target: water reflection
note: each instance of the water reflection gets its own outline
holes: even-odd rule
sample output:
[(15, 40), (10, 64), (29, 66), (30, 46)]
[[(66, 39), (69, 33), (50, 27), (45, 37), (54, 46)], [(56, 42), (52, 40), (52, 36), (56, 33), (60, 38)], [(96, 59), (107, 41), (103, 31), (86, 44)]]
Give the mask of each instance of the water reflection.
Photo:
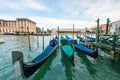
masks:
[(66, 55), (62, 52), (61, 55), (61, 59), (63, 67), (65, 67), (65, 74), (67, 78), (67, 80), (73, 80), (72, 70), (73, 72), (72, 67), (74, 67)]
[[(75, 73), (73, 69), (74, 68), (69, 60), (64, 56), (63, 55), (61, 59), (61, 53), (62, 55), (61, 48), (60, 50), (56, 52), (54, 56), (48, 61), (33, 75), (28, 79), (26, 80), (120, 80), (120, 64), (118, 61), (112, 62), (111, 63), (109, 51), (101, 51), (97, 59), (96, 60), (92, 60), (90, 59), (94, 59), (89, 57), (83, 53), (82, 54), (79, 50), (75, 56)], [(31, 38), (31, 46), (32, 48), (30, 52), (29, 51), (28, 45), (27, 36), (23, 36), (7, 35), (0, 35), (0, 39), (2, 39), (6, 42), (2, 44), (0, 44), (0, 80), (24, 80), (20, 77), (18, 78), (17, 79), (13, 68), (12, 61), (11, 52), (16, 50), (21, 51), (23, 52), (24, 56), (24, 61), (30, 61), (42, 52), (42, 38), (43, 37), (39, 36), (39, 47), (37, 46), (36, 37), (37, 36), (30, 36)], [(45, 47), (48, 45), (50, 38), (47, 36), (45, 36)], [(42, 69), (42, 73), (41, 71)]]
[(84, 65), (86, 65), (87, 69), (91, 75), (92, 77), (93, 75), (93, 78), (96, 73), (96, 71), (94, 66), (91, 62), (86, 56), (85, 53), (84, 53), (80, 51), (76, 50), (76, 51), (78, 54), (78, 56), (82, 58), (82, 62), (86, 64)]
[(38, 73), (37, 71), (33, 79), (34, 80), (41, 80), (44, 76), (46, 73), (46, 72), (50, 70), (50, 66), (53, 60), (54, 59), (55, 59), (57, 51), (56, 49), (55, 51), (44, 64), (40, 67)]
[(112, 67), (110, 68), (114, 70), (112, 71), (116, 71), (115, 72), (120, 74), (120, 62), (118, 61), (108, 61), (108, 67)]

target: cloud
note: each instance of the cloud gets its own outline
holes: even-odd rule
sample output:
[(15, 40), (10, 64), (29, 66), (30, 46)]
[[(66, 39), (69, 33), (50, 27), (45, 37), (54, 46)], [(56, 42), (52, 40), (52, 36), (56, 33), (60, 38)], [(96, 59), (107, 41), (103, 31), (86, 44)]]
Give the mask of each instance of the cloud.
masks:
[(88, 10), (85, 11), (85, 14), (89, 16), (90, 16), (91, 19), (95, 19), (99, 17), (99, 18), (104, 19), (108, 18), (108, 17), (114, 20), (118, 19), (120, 15), (120, 11), (119, 7), (120, 9), (119, 3), (120, 5), (120, 1), (117, 0), (117, 3), (116, 0), (110, 0), (112, 1), (106, 0), (99, 0), (95, 3), (91, 2), (92, 3), (88, 4), (92, 6), (89, 6)]
[(1, 1), (0, 6), (0, 10), (5, 9), (5, 11), (10, 10), (12, 9), (11, 13), (7, 13), (3, 12), (0, 13), (0, 18), (7, 19), (5, 18), (11, 19), (15, 19), (18, 17), (26, 17), (31, 19), (37, 22), (37, 26), (47, 26), (48, 28), (56, 26), (60, 26), (64, 28), (67, 27), (71, 27), (73, 23), (74, 25), (75, 23), (75, 27), (83, 28), (88, 27), (96, 26), (96, 24), (95, 20), (98, 18), (100, 18), (100, 24), (105, 23), (106, 23), (107, 18), (110, 18), (111, 22), (117, 21), (120, 17), (120, 5), (119, 7), (120, 1), (118, 0), (83, 0), (65, 0), (51, 1), (53, 0), (46, 2), (48, 1), (43, 1), (39, 2), (38, 0), (14, 0), (16, 1), (8, 0), (3, 0), (5, 1)]
[[(50, 8), (44, 5), (39, 2), (39, 4), (37, 1), (33, 0), (22, 0), (22, 4), (23, 3), (25, 7), (38, 10), (50, 10)], [(26, 5), (26, 3), (27, 3), (27, 4)]]
[[(36, 22), (38, 24), (35, 24), (39, 27), (45, 27), (45, 29), (49, 28), (49, 29), (59, 26), (62, 28), (67, 28), (65, 27), (70, 28), (72, 28), (73, 23), (75, 26), (75, 28), (80, 28), (91, 27), (96, 25), (96, 22), (95, 21), (91, 21), (79, 20), (71, 20), (67, 19), (69, 20), (65, 19), (52, 18), (46, 17), (44, 17), (40, 16), (42, 17), (38, 16), (35, 16), (31, 17), (27, 17), (30, 19)], [(17, 20), (15, 19), (19, 17), (11, 16), (2, 15), (1, 17), (0, 15), (0, 19), (9, 20)]]
[(9, 9), (7, 10), (11, 9), (19, 11), (20, 10), (21, 11), (25, 11), (33, 9), (35, 10), (46, 11), (51, 9), (45, 5), (40, 3), (41, 2), (38, 3), (37, 1), (33, 0), (23, 0), (17, 1), (19, 0), (15, 1), (9, 0), (4, 0), (2, 1), (1, 1), (0, 5), (0, 9)]
[(21, 8), (18, 3), (8, 0), (4, 0), (0, 2), (0, 9), (5, 9), (9, 10), (9, 9), (22, 10), (22, 6)]
[(96, 23), (95, 21), (91, 21), (79, 20), (74, 20), (60, 19), (55, 18), (41, 17), (38, 16), (34, 17), (30, 17), (30, 19), (35, 21), (35, 23), (36, 21), (38, 26), (42, 26), (47, 28), (51, 28), (59, 26), (62, 28), (67, 28), (65, 27), (70, 28), (71, 28), (74, 23), (75, 25), (76, 26), (74, 27), (79, 28), (92, 27), (94, 25), (95, 27)]
[(0, 19), (7, 20), (16, 20), (16, 16), (10, 16), (4, 15), (0, 15)]
[(109, 18), (114, 21), (114, 20), (118, 20), (120, 16), (120, 5), (119, 7), (120, 1), (118, 0), (68, 0), (70, 1), (66, 0), (62, 0), (59, 6), (61, 6), (62, 10), (63, 8), (64, 16), (60, 16), (64, 18), (65, 17), (73, 19), (88, 20), (97, 20), (95, 19), (100, 18), (102, 22), (105, 22), (107, 18)]

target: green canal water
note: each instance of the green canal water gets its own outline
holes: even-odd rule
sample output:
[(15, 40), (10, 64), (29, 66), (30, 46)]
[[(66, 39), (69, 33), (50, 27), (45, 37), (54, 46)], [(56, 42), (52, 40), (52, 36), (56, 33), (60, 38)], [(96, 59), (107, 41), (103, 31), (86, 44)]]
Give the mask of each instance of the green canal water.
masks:
[[(104, 50), (100, 50), (99, 53), (99, 55), (97, 59), (94, 59), (80, 52), (81, 51), (74, 50), (75, 58), (75, 66), (73, 67), (71, 63), (69, 61), (63, 54), (60, 48), (61, 47), (57, 48), (53, 55), (33, 74), (30, 78), (26, 79), (27, 80), (120, 80), (120, 62), (117, 60), (113, 62), (112, 63), (110, 59), (110, 55), (109, 51)], [(23, 52), (24, 56), (24, 61), (27, 62), (31, 60), (41, 53), (43, 49), (42, 46), (42, 38), (41, 36), (37, 37), (39, 38), (39, 45), (37, 45), (37, 40), (36, 36), (30, 36), (31, 44), (31, 51), (29, 51), (28, 44), (27, 36), (23, 36), (5, 35), (0, 35), (0, 39), (4, 40), (6, 42), (1, 44), (0, 45), (0, 80), (24, 80), (21, 76), (17, 77), (12, 64), (12, 57), (11, 52), (14, 51), (19, 51)], [(45, 48), (48, 44), (50, 39), (50, 36), (45, 36)]]

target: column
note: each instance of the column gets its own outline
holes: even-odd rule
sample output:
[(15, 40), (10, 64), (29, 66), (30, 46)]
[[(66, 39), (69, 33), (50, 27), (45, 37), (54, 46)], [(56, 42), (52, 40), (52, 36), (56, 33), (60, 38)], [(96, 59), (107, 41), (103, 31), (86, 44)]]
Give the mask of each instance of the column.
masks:
[(13, 25), (13, 21), (11, 21), (11, 22), (10, 32), (14, 32), (12, 30)]
[(11, 27), (13, 27), (13, 21), (11, 21)]
[(21, 26), (20, 27), (24, 26), (23, 25), (23, 21), (21, 19)]
[(7, 20), (7, 27), (9, 27), (9, 22)]
[(10, 21), (8, 21), (9, 25), (10, 28)]
[(8, 21), (8, 27), (10, 27), (10, 21)]
[(19, 20), (19, 29), (21, 26), (21, 20)]
[(18, 29), (20, 25), (20, 21), (18, 19)]
[(18, 19), (18, 27), (17, 26), (18, 32), (20, 32), (20, 28), (19, 27), (20, 27), (20, 23)]
[(29, 21), (29, 31), (31, 34), (31, 21)]
[(16, 29), (18, 26), (18, 20), (16, 20)]
[(14, 31), (14, 27), (12, 27), (12, 34)]
[(23, 29), (23, 32), (25, 32), (25, 20), (23, 20), (23, 27), (22, 25)]
[(25, 33), (25, 18), (23, 21), (23, 30)]
[(1, 22), (2, 28), (3, 26), (3, 19)]
[(8, 30), (8, 32), (11, 32), (11, 27), (9, 27)]
[(0, 32), (2, 33), (3, 31), (2, 27)]
[(4, 26), (4, 20), (3, 22), (3, 28)]
[(2, 26), (3, 31), (4, 33), (4, 28)]
[(27, 18), (26, 21), (26, 28), (28, 26), (27, 23)]

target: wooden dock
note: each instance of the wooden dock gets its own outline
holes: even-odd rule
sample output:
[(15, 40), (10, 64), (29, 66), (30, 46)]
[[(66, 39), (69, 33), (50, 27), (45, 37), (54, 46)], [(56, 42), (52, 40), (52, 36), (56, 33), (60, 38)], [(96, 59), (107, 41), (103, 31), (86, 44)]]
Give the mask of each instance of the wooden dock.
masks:
[[(102, 48), (112, 51), (112, 47), (107, 45), (102, 44), (101, 43), (100, 48)], [(120, 55), (120, 48), (115, 48), (115, 53), (119, 53)]]
[[(88, 47), (95, 46), (96, 46), (96, 43), (94, 42), (80, 42), (80, 44), (81, 44)], [(105, 50), (110, 50), (111, 52), (112, 48), (112, 47), (104, 44), (100, 44), (100, 48), (107, 49)], [(115, 53), (120, 53), (120, 48), (115, 48)]]
[(81, 44), (94, 50), (95, 44), (97, 43), (93, 42), (80, 42), (80, 44)]

